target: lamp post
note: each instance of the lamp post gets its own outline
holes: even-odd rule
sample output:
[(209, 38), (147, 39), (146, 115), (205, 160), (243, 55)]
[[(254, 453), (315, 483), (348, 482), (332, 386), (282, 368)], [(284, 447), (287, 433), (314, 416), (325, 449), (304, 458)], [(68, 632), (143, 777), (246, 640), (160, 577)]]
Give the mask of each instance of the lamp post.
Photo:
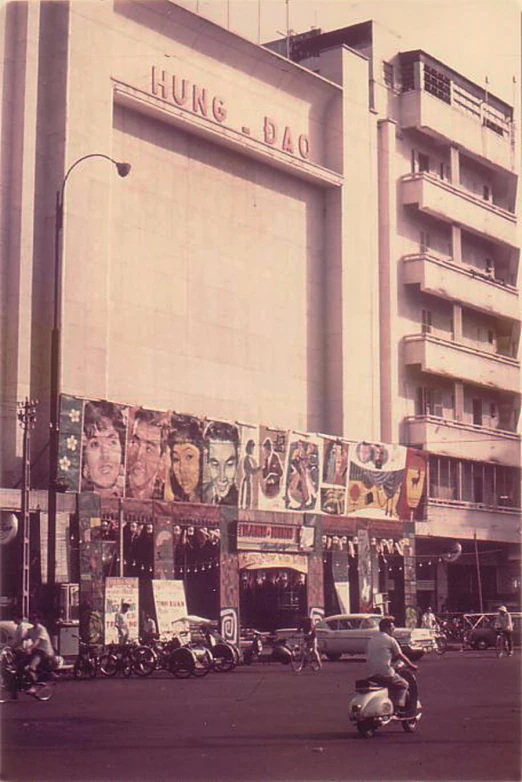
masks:
[(59, 401), (61, 366), (61, 294), (62, 262), (62, 235), (64, 212), (64, 199), (65, 187), (72, 170), (82, 162), (91, 158), (102, 158), (114, 164), (120, 177), (126, 177), (131, 169), (131, 164), (124, 162), (119, 162), (107, 155), (100, 153), (91, 153), (78, 158), (69, 168), (56, 195), (55, 220), (54, 275), (53, 322), (51, 337), (50, 392), (50, 435), (48, 501), (48, 584), (54, 588), (56, 572), (56, 537), (57, 487), (59, 443)]

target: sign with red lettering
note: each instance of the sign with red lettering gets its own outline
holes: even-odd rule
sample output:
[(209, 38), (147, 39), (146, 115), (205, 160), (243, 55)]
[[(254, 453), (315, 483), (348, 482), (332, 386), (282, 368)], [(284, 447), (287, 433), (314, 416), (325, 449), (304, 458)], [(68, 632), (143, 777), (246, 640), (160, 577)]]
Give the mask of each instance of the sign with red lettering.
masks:
[[(237, 535), (237, 542), (238, 550), (267, 551), (290, 551), (295, 552), (309, 550), (310, 542), (307, 537), (303, 538), (302, 532), (303, 528), (299, 526), (283, 525), (272, 525), (250, 522), (238, 522)], [(312, 536), (314, 531), (311, 527)]]

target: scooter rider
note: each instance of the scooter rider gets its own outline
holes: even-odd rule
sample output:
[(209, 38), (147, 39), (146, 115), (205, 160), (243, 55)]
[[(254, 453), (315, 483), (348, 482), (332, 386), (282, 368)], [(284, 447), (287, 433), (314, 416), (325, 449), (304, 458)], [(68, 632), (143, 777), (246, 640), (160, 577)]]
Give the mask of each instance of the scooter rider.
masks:
[(397, 708), (401, 709), (405, 707), (408, 688), (408, 682), (395, 671), (390, 663), (400, 658), (413, 672), (419, 669), (402, 652), (397, 641), (392, 637), (395, 627), (393, 616), (387, 616), (379, 621), (379, 632), (374, 633), (368, 643), (367, 650), (367, 677), (378, 683), (388, 687), (390, 698)]

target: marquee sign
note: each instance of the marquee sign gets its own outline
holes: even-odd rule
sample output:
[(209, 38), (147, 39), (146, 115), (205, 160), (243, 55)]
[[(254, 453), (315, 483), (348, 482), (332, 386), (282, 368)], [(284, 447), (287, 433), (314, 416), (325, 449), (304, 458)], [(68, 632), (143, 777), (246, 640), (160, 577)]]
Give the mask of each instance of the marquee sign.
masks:
[(308, 527), (285, 525), (274, 525), (246, 522), (238, 522), (237, 537), (238, 550), (249, 551), (262, 551), (299, 552), (312, 550), (314, 543), (314, 527)]

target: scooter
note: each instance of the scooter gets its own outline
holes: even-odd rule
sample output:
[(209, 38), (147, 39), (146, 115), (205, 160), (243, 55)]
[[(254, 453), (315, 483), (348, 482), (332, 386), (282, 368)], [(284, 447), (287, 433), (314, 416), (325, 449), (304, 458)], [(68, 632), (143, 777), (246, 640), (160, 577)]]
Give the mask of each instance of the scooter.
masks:
[(399, 660), (394, 666), (397, 671), (409, 684), (405, 708), (398, 710), (390, 698), (387, 687), (370, 678), (356, 681), (356, 694), (349, 704), (349, 719), (354, 722), (359, 733), (364, 738), (370, 738), (374, 736), (378, 728), (394, 721), (399, 721), (405, 733), (413, 733), (422, 715), (422, 706), (418, 696), (418, 689), (416, 676)]
[(286, 665), (290, 664), (292, 658), (292, 654), (290, 650), (286, 645), (285, 639), (268, 638), (271, 643), (271, 648), (264, 650), (262, 638), (262, 634), (254, 630), (254, 638), (250, 646), (245, 649), (243, 653), (243, 662), (248, 665), (255, 661), (268, 663), (273, 662), (278, 662)]

